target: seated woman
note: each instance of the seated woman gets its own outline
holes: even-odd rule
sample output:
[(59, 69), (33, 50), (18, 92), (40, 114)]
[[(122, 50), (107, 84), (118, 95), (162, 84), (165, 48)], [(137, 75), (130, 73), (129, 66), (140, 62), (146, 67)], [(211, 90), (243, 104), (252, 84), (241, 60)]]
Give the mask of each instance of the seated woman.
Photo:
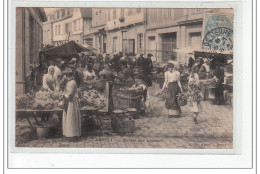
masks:
[(54, 74), (55, 71), (54, 66), (49, 66), (48, 69), (48, 73), (43, 76), (42, 90), (49, 91), (54, 91), (54, 90), (56, 87), (56, 82), (57, 82), (55, 77)]
[(86, 68), (83, 72), (83, 81), (89, 86), (91, 86), (96, 79), (97, 77), (93, 69), (93, 65), (90, 63), (89, 62), (86, 66)]

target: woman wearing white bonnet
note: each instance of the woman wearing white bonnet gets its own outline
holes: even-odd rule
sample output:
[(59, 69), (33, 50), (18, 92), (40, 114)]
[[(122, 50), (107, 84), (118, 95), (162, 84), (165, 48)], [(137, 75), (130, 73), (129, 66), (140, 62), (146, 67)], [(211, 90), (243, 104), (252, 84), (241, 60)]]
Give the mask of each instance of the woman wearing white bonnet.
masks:
[(48, 69), (48, 73), (43, 76), (43, 83), (42, 88), (45, 90), (49, 90), (54, 91), (54, 90), (56, 86), (56, 79), (54, 75), (55, 70), (54, 66), (49, 66)]

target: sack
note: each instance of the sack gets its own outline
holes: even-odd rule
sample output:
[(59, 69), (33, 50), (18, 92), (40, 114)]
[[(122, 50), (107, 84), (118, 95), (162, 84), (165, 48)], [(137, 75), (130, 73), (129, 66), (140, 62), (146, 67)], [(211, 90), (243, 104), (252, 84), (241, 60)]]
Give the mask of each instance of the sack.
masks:
[(178, 97), (178, 100), (177, 101), (179, 106), (183, 106), (187, 105), (187, 98), (184, 94), (180, 94)]

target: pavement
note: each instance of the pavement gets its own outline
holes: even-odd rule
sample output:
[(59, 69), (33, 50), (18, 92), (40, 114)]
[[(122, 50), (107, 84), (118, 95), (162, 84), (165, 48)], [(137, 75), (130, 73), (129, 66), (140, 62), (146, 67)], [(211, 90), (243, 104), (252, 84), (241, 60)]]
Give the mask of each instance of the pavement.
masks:
[(165, 101), (154, 94), (159, 90), (159, 86), (156, 84), (149, 89), (153, 110), (153, 114), (146, 116), (141, 116), (137, 119), (135, 119), (135, 130), (133, 133), (123, 134), (118, 134), (114, 132), (111, 126), (111, 120), (107, 118), (102, 118), (103, 126), (99, 129), (88, 131), (84, 131), (82, 137), (76, 142), (71, 142), (63, 138), (53, 138), (41, 140), (33, 140), (26, 143), (21, 143), (16, 146), (23, 147), (47, 147), (88, 148), (165, 148), (188, 149), (233, 149), (233, 110), (230, 106), (220, 105), (213, 105), (208, 101), (201, 101), (201, 110), (198, 117), (198, 125), (194, 124), (192, 116), (193, 115), (189, 110), (188, 106), (181, 107), (182, 111), (182, 114), (180, 118), (168, 118), (167, 111), (164, 106)]

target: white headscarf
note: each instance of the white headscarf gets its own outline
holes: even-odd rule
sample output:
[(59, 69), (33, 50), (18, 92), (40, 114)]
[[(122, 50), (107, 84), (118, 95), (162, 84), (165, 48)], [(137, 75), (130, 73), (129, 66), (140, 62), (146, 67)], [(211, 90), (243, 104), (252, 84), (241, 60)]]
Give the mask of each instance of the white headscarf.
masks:
[(48, 73), (50, 74), (51, 69), (55, 70), (54, 65), (53, 67), (52, 65), (48, 67)]

